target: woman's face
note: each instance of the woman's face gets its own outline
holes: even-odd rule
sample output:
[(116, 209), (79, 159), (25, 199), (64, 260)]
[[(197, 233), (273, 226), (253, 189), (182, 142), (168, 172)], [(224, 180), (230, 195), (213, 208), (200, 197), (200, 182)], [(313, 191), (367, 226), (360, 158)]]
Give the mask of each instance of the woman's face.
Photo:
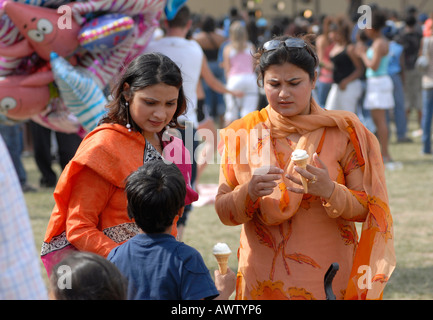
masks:
[(310, 113), (310, 102), (313, 88), (314, 90), (317, 76), (316, 73), (314, 81), (310, 80), (309, 74), (302, 69), (290, 63), (285, 63), (281, 65), (272, 65), (264, 72), (264, 89), (270, 106), (277, 112), (283, 116), (289, 117), (297, 115), (304, 115)]
[[(133, 96), (132, 101), (129, 101), (129, 106), (130, 114), (135, 123), (143, 130), (143, 133), (159, 133), (172, 119), (177, 109), (177, 105), (179, 93), (179, 88), (162, 83), (160, 83), (155, 85), (149, 86), (143, 89), (136, 91)], [(127, 85), (125, 90), (129, 89)]]

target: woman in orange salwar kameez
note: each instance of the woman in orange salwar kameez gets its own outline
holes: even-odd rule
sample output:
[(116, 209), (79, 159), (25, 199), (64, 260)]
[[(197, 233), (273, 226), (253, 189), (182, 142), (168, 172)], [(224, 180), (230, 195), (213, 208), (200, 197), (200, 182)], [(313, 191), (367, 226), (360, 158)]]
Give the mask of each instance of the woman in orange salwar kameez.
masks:
[[(265, 43), (257, 53), (259, 78), (263, 83), (269, 105), (260, 111), (253, 112), (221, 131), (221, 144), (222, 160), (218, 193), (215, 206), (221, 221), (227, 225), (242, 225), (238, 257), (239, 258), (236, 299), (325, 299), (324, 276), (330, 265), (335, 262), (340, 265), (333, 282), (333, 291), (338, 299), (381, 299), (384, 288), (395, 266), (392, 219), (389, 210), (383, 162), (378, 141), (360, 122), (354, 113), (342, 111), (329, 111), (321, 109), (310, 96), (316, 80), (317, 55), (307, 39), (280, 37)], [(298, 168), (290, 158), (295, 149), (305, 149), (310, 156), (306, 169)], [(355, 222), (363, 223), (361, 237), (359, 241)], [(308, 192), (301, 186), (300, 175), (308, 180)]]
[(74, 157), (67, 166), (61, 176), (54, 192), (55, 204), (47, 229), (42, 247), (41, 258), (49, 274), (52, 267), (70, 250), (88, 251), (107, 257), (111, 250), (136, 235), (139, 231), (134, 222), (128, 216), (125, 189), (126, 178), (146, 162), (158, 158), (162, 158), (177, 165), (184, 176), (187, 186), (186, 205), (198, 200), (198, 194), (190, 187), (191, 165), (190, 156), (181, 139), (165, 134), (167, 126), (174, 128), (178, 126), (177, 118), (186, 110), (186, 99), (183, 92), (181, 71), (173, 61), (161, 54), (149, 53), (138, 57), (132, 61), (122, 75), (113, 92), (114, 99), (107, 107), (108, 111), (101, 124), (84, 138)]

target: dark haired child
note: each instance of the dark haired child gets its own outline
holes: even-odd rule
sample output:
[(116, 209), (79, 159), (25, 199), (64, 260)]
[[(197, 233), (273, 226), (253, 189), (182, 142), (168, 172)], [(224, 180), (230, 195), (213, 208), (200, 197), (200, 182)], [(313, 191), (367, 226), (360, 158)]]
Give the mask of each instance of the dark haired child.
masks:
[(127, 288), (127, 281), (122, 275), (115, 265), (99, 255), (88, 252), (73, 251), (58, 263), (53, 269), (50, 278), (50, 298), (54, 300), (126, 300)]
[(234, 290), (235, 284), (235, 274), (230, 270), (226, 275), (222, 275), (215, 271), (216, 283), (222, 283), (222, 288), (217, 289), (199, 252), (195, 249), (175, 239), (171, 232), (178, 219), (182, 215), (185, 205), (186, 185), (182, 174), (176, 165), (160, 160), (155, 160), (146, 163), (127, 178), (125, 190), (128, 202), (127, 208), (129, 217), (134, 220), (140, 229), (140, 233), (122, 245), (112, 250), (107, 259), (114, 263), (128, 280), (128, 299), (163, 300), (174, 300), (227, 299)]

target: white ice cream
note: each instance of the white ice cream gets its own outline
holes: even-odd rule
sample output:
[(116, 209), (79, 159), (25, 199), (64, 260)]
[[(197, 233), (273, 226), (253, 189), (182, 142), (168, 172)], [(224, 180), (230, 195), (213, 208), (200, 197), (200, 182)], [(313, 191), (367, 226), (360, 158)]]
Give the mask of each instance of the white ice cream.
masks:
[(297, 161), (307, 159), (309, 158), (309, 156), (305, 150), (297, 149), (293, 151), (291, 156), (292, 160)]
[(213, 254), (224, 254), (231, 253), (231, 251), (227, 244), (225, 243), (217, 243), (213, 248)]

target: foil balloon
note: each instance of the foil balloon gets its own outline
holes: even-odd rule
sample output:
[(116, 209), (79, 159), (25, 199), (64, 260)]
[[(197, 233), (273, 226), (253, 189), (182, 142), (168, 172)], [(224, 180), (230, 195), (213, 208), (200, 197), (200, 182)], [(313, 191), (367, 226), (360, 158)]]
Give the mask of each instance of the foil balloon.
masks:
[(121, 45), (116, 47), (111, 50), (100, 52), (94, 52), (88, 51), (78, 59), (77, 66), (81, 67), (87, 70), (88, 74), (93, 77), (93, 80), (97, 83), (100, 88), (103, 88), (119, 74), (120, 69), (124, 66), (126, 57), (131, 53), (131, 49), (136, 38), (130, 35)]
[(50, 61), (50, 52), (55, 51), (60, 55), (66, 57), (72, 55), (79, 45), (77, 37), (80, 29), (80, 25), (76, 23), (74, 19), (69, 18), (69, 25), (63, 26), (58, 23), (64, 18), (63, 13), (58, 13), (57, 9), (53, 9), (29, 5), (21, 3), (13, 2), (4, 2), (4, 11), (19, 30), (24, 39), (9, 46), (0, 48), (0, 55), (19, 58), (28, 56), (35, 52), (43, 59)]
[(50, 86), (53, 81), (53, 74), (49, 71), (44, 72), (40, 72), (30, 75), (10, 75), (0, 79), (0, 112), (7, 116), (8, 118), (16, 120), (24, 120), (43, 111), (49, 102), (51, 94)]
[(164, 8), (165, 2), (167, 0), (89, 0), (91, 1), (80, 2), (76, 2), (72, 5), (72, 9), (75, 17), (77, 17), (77, 21), (79, 21), (80, 17), (85, 14), (95, 12), (100, 12), (123, 13), (132, 16), (137, 15), (143, 13), (149, 13), (151, 14), (159, 12)]
[(86, 69), (79, 67), (74, 67), (62, 57), (53, 52), (51, 55), (51, 62), (52, 70), (59, 92), (61, 98), (66, 107), (76, 116), (78, 120), (86, 131), (91, 131), (97, 126), (99, 121), (106, 112), (105, 105), (107, 104), (107, 100), (102, 90), (94, 80), (92, 76)]
[(79, 122), (75, 115), (72, 114), (64, 104), (60, 97), (53, 97), (44, 111), (38, 114), (31, 117), (31, 120), (49, 129), (59, 132), (70, 134), (78, 134), (82, 139), (87, 133)]
[(21, 64), (22, 60), (21, 58), (14, 58), (4, 57), (0, 56), (0, 76), (5, 76), (13, 73), (18, 67)]
[(116, 13), (108, 14), (96, 18), (83, 25), (79, 33), (78, 38), (79, 44), (85, 49), (91, 51), (100, 51), (109, 50), (115, 47), (124, 41), (134, 30), (134, 20), (130, 17), (124, 14)]
[(167, 20), (173, 20), (180, 8), (184, 6), (187, 1), (188, 0), (167, 0), (167, 2), (164, 8), (164, 10)]

